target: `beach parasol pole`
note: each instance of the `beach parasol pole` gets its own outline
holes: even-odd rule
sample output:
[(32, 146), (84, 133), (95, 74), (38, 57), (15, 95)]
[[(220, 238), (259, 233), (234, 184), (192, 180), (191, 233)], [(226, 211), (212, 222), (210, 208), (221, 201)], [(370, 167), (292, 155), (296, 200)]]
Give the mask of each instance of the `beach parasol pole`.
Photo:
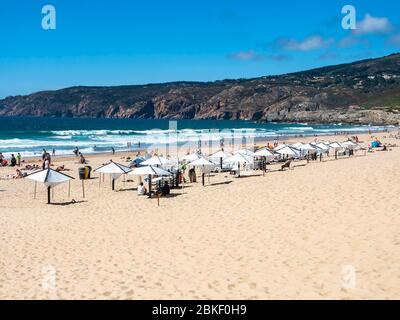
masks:
[(151, 175), (148, 176), (149, 191), (149, 198), (151, 198), (152, 197), (151, 192), (151, 186), (152, 188), (151, 179)]
[(34, 199), (36, 199), (36, 193), (37, 187), (37, 183), (35, 180), (34, 191)]
[(48, 204), (50, 204), (51, 200), (50, 196), (51, 198), (51, 188), (49, 185), (47, 188), (47, 192)]
[(70, 198), (71, 190), (71, 181), (69, 181), (68, 190), (68, 198)]
[(82, 188), (83, 198), (85, 198), (85, 190), (84, 185), (84, 181), (82, 178)]

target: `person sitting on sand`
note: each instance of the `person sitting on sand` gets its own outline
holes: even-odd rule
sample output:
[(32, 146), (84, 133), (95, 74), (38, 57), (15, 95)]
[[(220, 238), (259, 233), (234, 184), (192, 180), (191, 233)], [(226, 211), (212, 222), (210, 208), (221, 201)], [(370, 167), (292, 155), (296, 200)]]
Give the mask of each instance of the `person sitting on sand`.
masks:
[(25, 175), (26, 177), (26, 174), (22, 174), (21, 170), (17, 169), (16, 172), (16, 176), (15, 174), (14, 179), (20, 179), (24, 178)]
[(66, 171), (65, 167), (63, 164), (62, 166), (58, 166), (56, 169), (57, 172)]
[(141, 182), (137, 189), (137, 194), (140, 195), (145, 195), (147, 194), (147, 190), (143, 183), (144, 182)]

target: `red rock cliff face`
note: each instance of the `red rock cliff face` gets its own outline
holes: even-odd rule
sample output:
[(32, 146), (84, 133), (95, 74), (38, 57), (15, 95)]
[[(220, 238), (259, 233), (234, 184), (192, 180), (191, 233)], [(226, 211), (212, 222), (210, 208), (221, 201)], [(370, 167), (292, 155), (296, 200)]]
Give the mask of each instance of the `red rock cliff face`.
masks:
[(54, 91), (40, 92), (25, 96), (9, 97), (0, 101), (0, 115), (11, 116), (27, 115), (34, 116), (127, 118), (143, 119), (152, 118), (185, 119), (236, 119), (260, 121), (313, 122), (334, 122), (392, 124), (400, 124), (400, 54), (377, 59), (358, 62), (351, 64), (330, 67), (292, 74), (245, 80), (226, 80), (207, 83), (185, 82), (145, 85), (110, 87), (75, 87)]

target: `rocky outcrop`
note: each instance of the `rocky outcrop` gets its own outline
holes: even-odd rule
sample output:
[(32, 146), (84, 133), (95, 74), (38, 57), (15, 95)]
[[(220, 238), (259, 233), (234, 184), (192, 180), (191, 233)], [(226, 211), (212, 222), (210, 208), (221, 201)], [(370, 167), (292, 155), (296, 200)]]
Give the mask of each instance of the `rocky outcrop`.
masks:
[(109, 118), (162, 119), (236, 119), (260, 121), (378, 124), (400, 124), (400, 53), (378, 59), (361, 61), (345, 65), (334, 66), (286, 75), (237, 80), (228, 80), (205, 83), (193, 82), (181, 82), (161, 84), (109, 87), (76, 87), (53, 91), (40, 92), (25, 96), (9, 97), (0, 101), (0, 115), (7, 116), (103, 117)]

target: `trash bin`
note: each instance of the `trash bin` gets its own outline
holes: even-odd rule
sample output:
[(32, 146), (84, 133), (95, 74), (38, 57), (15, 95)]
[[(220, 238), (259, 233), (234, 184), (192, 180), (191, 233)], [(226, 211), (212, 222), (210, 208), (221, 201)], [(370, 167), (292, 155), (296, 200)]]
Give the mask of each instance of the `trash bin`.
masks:
[(80, 180), (84, 180), (86, 175), (87, 168), (83, 167), (82, 167), (78, 169), (79, 171), (79, 178)]
[(92, 168), (91, 166), (85, 166), (86, 169), (87, 167), (87, 174), (86, 179), (90, 179), (91, 178), (91, 174)]

